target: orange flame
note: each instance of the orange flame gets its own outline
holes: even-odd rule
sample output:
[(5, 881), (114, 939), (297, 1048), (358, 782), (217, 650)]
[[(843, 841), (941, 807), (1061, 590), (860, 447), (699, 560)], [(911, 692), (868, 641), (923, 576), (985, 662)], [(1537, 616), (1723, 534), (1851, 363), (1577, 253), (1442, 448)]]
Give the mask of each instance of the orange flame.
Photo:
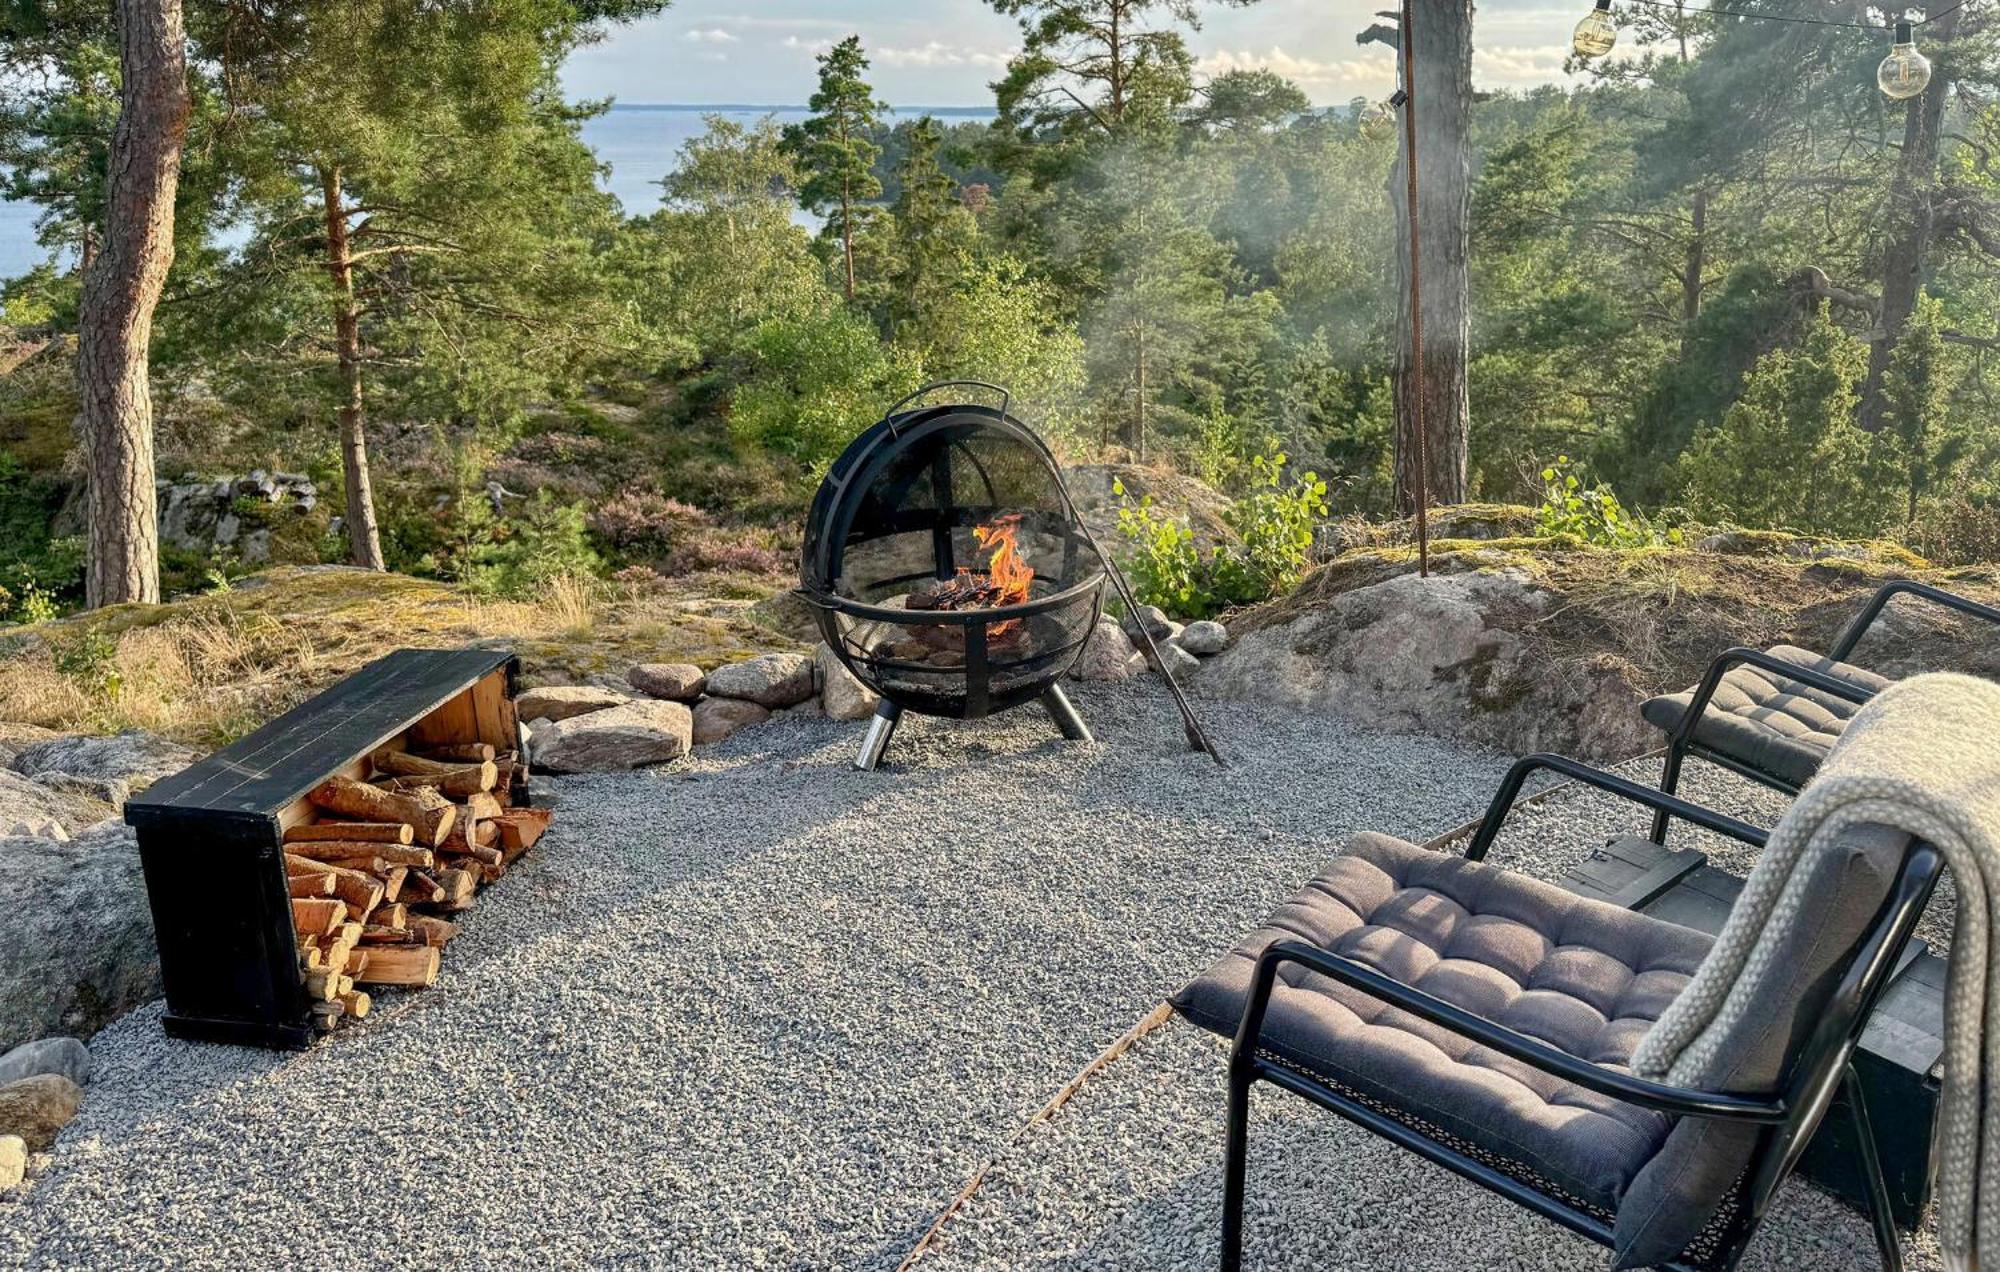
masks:
[(981, 547), (990, 549), (988, 577), (999, 592), (993, 604), (1000, 606), (1018, 604), (1028, 599), (1035, 572), (1018, 550), (1017, 536), (1021, 519), (1020, 514), (1011, 514), (998, 519), (990, 525), (975, 527), (972, 534)]

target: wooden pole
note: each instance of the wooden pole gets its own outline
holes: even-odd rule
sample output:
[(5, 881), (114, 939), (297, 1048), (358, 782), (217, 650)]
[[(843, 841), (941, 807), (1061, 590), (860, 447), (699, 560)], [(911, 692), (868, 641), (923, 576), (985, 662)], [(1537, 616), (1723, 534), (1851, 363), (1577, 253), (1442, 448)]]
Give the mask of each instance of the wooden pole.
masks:
[(1414, 0), (1402, 0), (1399, 40), (1403, 84), (1401, 90), (1406, 152), (1407, 203), (1409, 230), (1409, 280), (1411, 327), (1411, 414), (1416, 470), (1416, 525), (1420, 577), (1428, 577), (1428, 542), (1429, 462), (1427, 429), (1424, 413), (1425, 381), (1421, 305), (1417, 148), (1414, 78)]

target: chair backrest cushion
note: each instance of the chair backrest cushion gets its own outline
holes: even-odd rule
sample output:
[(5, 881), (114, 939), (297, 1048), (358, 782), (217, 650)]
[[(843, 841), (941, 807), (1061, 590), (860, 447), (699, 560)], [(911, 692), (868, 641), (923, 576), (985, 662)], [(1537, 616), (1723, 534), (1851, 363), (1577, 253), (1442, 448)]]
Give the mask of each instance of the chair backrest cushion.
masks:
[[(1754, 1004), (1692, 1085), (1704, 1090), (1742, 1094), (1771, 1094), (1782, 1086), (1888, 896), (1910, 844), (1910, 836), (1876, 825), (1848, 831), (1837, 850), (1817, 855), (1799, 913), (1814, 917), (1785, 934), (1786, 944), (1773, 964), (1790, 972), (1765, 979)], [(1637, 1174), (1619, 1206), (1616, 1223), (1617, 1268), (1650, 1267), (1676, 1258), (1711, 1220), (1740, 1178), (1752, 1155), (1760, 1129), (1749, 1124), (1683, 1117), (1651, 1161)]]

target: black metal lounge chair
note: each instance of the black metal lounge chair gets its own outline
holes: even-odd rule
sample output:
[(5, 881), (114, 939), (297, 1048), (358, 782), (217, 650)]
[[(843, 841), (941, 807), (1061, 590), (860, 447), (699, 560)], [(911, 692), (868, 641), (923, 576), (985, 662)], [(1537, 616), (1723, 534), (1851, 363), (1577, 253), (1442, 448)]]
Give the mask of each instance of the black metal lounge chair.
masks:
[[(1893, 597), (1906, 594), (2000, 626), (2000, 611), (1928, 585), (1899, 579), (1879, 588), (1825, 656), (1785, 644), (1763, 651), (1742, 647), (1729, 649), (1713, 660), (1699, 684), (1686, 691), (1653, 697), (1641, 707), (1644, 718), (1667, 734), (1668, 748), (1660, 789), (1674, 794), (1685, 758), (1692, 754), (1789, 794), (1802, 790), (1860, 705), (1891, 681), (1848, 660)], [(1660, 812), (1651, 830), (1654, 842), (1665, 843), (1669, 818)]]
[[(1841, 870), (1810, 899), (1824, 919), (1801, 942), (1791, 979), (1729, 1039), (1736, 1079), (1723, 1092), (1686, 1089), (1632, 1076), (1624, 1061), (1706, 955), (1708, 936), (1482, 863), (1511, 801), (1497, 800), (1464, 859), (1364, 834), (1318, 878), (1174, 1001), (1184, 1016), (1235, 1041), (1230, 1063), (1221, 1267), (1240, 1266), (1250, 1090), (1261, 1081), (1289, 1090), (1615, 1251), (1619, 1267), (1733, 1268), (1825, 1113), (1838, 1101), (1846, 1111), (1884, 1268), (1901, 1268), (1897, 1231), (1850, 1055), (1939, 876), (1942, 856), (1927, 845), (1869, 827), (1851, 837)], [(1561, 757), (1532, 756), (1516, 765), (1503, 792), (1544, 768), (1762, 848), (1766, 834), (1743, 822)]]

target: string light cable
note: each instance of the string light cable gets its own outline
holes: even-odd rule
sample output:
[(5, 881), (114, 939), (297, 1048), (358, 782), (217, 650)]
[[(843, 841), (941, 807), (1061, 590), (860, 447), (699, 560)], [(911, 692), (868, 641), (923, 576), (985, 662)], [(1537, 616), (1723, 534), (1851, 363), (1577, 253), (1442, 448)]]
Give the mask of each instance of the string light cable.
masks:
[[(1892, 49), (1878, 66), (1877, 85), (1890, 100), (1904, 100), (1920, 94), (1930, 82), (1931, 63), (1915, 46), (1914, 29), (1963, 8), (1969, 0), (1962, 0), (1916, 21), (1902, 17), (1889, 24), (1746, 11), (1738, 9), (1677, 4), (1672, 0), (1625, 0), (1630, 4), (1675, 11), (1679, 15), (1700, 15), (1843, 28), (1892, 33)], [(1586, 60), (1606, 55), (1615, 47), (1617, 28), (1611, 13), (1611, 0), (1596, 0), (1593, 8), (1576, 26), (1571, 44), (1576, 55)]]

